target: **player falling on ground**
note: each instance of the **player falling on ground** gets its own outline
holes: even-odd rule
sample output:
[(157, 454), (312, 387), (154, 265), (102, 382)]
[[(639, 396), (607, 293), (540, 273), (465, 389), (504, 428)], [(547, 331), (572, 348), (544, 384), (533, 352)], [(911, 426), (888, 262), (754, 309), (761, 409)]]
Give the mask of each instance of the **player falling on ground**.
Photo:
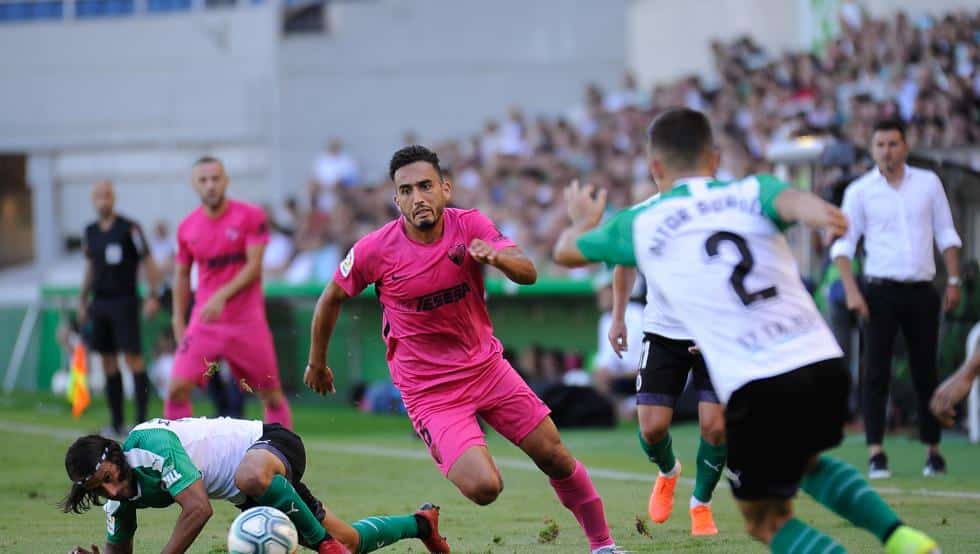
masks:
[(427, 446), (440, 471), (468, 498), (479, 505), (491, 504), (501, 492), (504, 484), (487, 447), (477, 416), (523, 450), (547, 476), (561, 503), (572, 512), (586, 534), (593, 553), (615, 552), (600, 498), (584, 466), (571, 455), (561, 441), (548, 409), (504, 359), (500, 341), (494, 337), (484, 297), (483, 265), (494, 266), (514, 283), (531, 284), (537, 279), (533, 262), (480, 211), (447, 208), (453, 185), (443, 177), (436, 154), (421, 146), (408, 146), (394, 153), (388, 173), (395, 186), (394, 200), (403, 216), (360, 239), (351, 249), (317, 303), (313, 319), (309, 363), (303, 380), (321, 395), (333, 391), (333, 375), (326, 363), (328, 346), (342, 303), (373, 283), (382, 307), (382, 328), (392, 380), (399, 389), (414, 427)]
[[(259, 207), (227, 198), (225, 194), (229, 180), (222, 163), (215, 158), (205, 157), (194, 163), (192, 170), (192, 183), (201, 200), (201, 206), (192, 212), (180, 223), (177, 233), (178, 246), (173, 291), (172, 327), (178, 346), (175, 356), (170, 387), (164, 405), (164, 416), (173, 419), (191, 416), (190, 396), (196, 386), (202, 385), (211, 376), (207, 362), (222, 358), (228, 362), (232, 373), (254, 391), (264, 405), (264, 419), (291, 428), (292, 420), (288, 403), (282, 392), (278, 367), (271, 333), (267, 324), (261, 282), (262, 256), (269, 237), (265, 214)], [(189, 326), (185, 326), (190, 287), (191, 264), (197, 264), (199, 281)]]
[[(226, 418), (187, 418), (178, 420), (155, 419), (135, 427), (123, 444), (95, 434), (76, 439), (66, 454), (65, 465), (72, 487), (60, 505), (64, 512), (81, 513), (108, 499), (104, 506), (107, 517), (106, 553), (133, 553), (138, 508), (164, 508), (176, 503), (182, 509), (163, 553), (185, 552), (194, 542), (213, 513), (209, 499), (226, 499), (242, 510), (257, 506), (271, 506), (285, 513), (296, 526), (301, 544), (322, 554), (367, 553), (406, 538), (420, 538), (430, 552), (450, 552), (438, 529), (439, 508), (428, 503), (415, 513), (402, 516), (374, 516), (348, 525), (323, 506), (301, 481), (308, 463), (302, 438), (278, 424)], [(86, 553), (80, 546), (75, 552)]]
[(642, 210), (625, 210), (596, 230), (605, 208), (606, 193), (574, 184), (565, 192), (572, 225), (564, 231), (555, 248), (555, 260), (570, 267), (596, 261), (637, 266), (669, 303), (703, 352), (715, 389), (726, 406), (725, 419), (730, 484), (751, 535), (771, 547), (773, 552), (802, 554), (845, 552), (833, 539), (793, 517), (792, 499), (799, 487), (840, 516), (873, 533), (891, 554), (939, 552), (935, 541), (904, 524), (854, 467), (819, 453), (842, 442), (850, 379), (841, 357), (841, 351), (805, 289), (790, 248), (780, 230), (797, 221), (838, 234), (846, 230), (847, 220), (839, 210), (810, 193), (798, 191), (770, 176), (762, 174), (731, 182), (713, 180), (718, 160), (709, 123), (702, 113), (687, 109), (674, 109), (657, 116), (648, 132), (649, 167), (662, 195)]
[[(724, 410), (711, 383), (702, 355), (695, 351), (692, 336), (653, 286), (647, 286), (643, 323), (644, 340), (637, 383), (637, 414), (639, 425), (639, 442), (644, 453), (660, 470), (649, 499), (648, 514), (652, 522), (663, 523), (671, 516), (675, 488), (681, 473), (681, 464), (674, 454), (669, 428), (676, 403), (684, 389), (690, 372), (697, 395), (701, 437), (696, 460), (696, 481), (689, 505), (692, 536), (714, 535), (718, 533), (711, 510), (711, 499), (725, 466), (726, 450), (724, 439)], [(636, 277), (635, 269), (617, 265), (613, 272), (614, 320), (609, 332), (609, 339), (616, 354), (628, 348), (624, 313), (631, 286)], [(629, 209), (641, 210), (658, 199), (657, 195)]]

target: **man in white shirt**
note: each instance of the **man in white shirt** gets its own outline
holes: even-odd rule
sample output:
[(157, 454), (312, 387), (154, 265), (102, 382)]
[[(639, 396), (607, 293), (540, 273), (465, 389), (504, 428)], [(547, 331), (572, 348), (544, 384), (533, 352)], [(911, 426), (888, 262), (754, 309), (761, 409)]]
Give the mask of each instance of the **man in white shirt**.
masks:
[[(937, 366), (938, 331), (941, 297), (931, 284), (936, 272), (933, 249), (934, 241), (942, 253), (948, 276), (944, 307), (947, 312), (955, 307), (960, 298), (958, 257), (961, 240), (954, 227), (949, 205), (941, 182), (935, 172), (906, 166), (908, 151), (903, 124), (895, 119), (876, 123), (872, 137), (871, 151), (877, 167), (852, 183), (845, 192), (842, 209), (851, 223), (847, 233), (833, 244), (831, 255), (840, 270), (848, 307), (866, 320), (866, 354), (863, 405), (866, 440), (869, 447), (869, 478), (889, 478), (887, 459), (882, 446), (894, 340), (900, 327), (906, 340), (910, 372), (917, 392), (920, 438), (927, 447), (927, 460), (922, 474), (928, 476), (945, 473), (946, 464), (939, 451), (940, 425), (929, 409), (929, 400), (937, 384)], [(866, 282), (862, 292), (851, 271), (851, 261), (862, 234), (864, 238)]]

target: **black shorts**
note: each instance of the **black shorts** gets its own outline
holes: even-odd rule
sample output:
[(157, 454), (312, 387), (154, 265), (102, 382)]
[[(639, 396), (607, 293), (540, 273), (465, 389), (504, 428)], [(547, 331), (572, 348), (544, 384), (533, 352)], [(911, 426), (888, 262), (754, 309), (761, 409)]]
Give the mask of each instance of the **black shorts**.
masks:
[(684, 390), (690, 373), (693, 379), (693, 384), (700, 402), (720, 403), (711, 382), (703, 356), (691, 353), (688, 349), (694, 345), (694, 341), (674, 339), (651, 333), (645, 333), (643, 343), (644, 353), (641, 359), (641, 365), (636, 383), (637, 405), (655, 405), (673, 408)]
[[(305, 447), (300, 437), (296, 434), (277, 423), (263, 424), (263, 434), (248, 450), (259, 449), (268, 451), (276, 456), (282, 462), (286, 469), (286, 478), (291, 484), (316, 517), (318, 521), (323, 519), (325, 512), (323, 505), (302, 482), (302, 478), (305, 472), (306, 462)], [(237, 506), (243, 511), (257, 505), (252, 499), (248, 499), (244, 504)]]
[(739, 500), (788, 499), (795, 495), (810, 460), (819, 453), (838, 445), (843, 440), (843, 427), (848, 418), (848, 399), (850, 388), (850, 376), (841, 357), (810, 364), (790, 372), (749, 382), (735, 391), (730, 398), (725, 411), (728, 477), (734, 496)]
[(89, 305), (87, 315), (90, 327), (88, 340), (90, 349), (103, 354), (124, 353), (140, 355), (142, 351), (140, 331), (140, 300), (137, 296), (113, 298), (94, 298)]

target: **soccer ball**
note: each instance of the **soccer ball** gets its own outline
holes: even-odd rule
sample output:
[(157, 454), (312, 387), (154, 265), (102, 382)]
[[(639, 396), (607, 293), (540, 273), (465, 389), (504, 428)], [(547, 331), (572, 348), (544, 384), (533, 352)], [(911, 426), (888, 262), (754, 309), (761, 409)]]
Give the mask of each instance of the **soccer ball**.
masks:
[(298, 547), (298, 535), (295, 526), (284, 513), (274, 508), (266, 506), (260, 506), (243, 511), (234, 521), (229, 531), (228, 540), (228, 550), (230, 554), (292, 554), (296, 552)]

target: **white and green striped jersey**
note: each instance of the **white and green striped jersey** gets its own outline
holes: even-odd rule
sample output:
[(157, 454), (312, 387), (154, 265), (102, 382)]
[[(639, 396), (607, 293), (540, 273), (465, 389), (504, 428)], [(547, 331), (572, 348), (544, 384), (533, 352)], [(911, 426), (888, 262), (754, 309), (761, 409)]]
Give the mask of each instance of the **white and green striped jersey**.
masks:
[(626, 209), (604, 224), (580, 237), (576, 243), (587, 260), (622, 265), (635, 265), (645, 275), (651, 288), (656, 288), (698, 344), (706, 360), (713, 383), (721, 400), (725, 403), (733, 392), (748, 382), (785, 373), (815, 362), (843, 355), (802, 283), (797, 265), (782, 231), (787, 225), (778, 216), (773, 201), (788, 185), (767, 174), (725, 183), (705, 177), (680, 180), (669, 192), (638, 209)]
[(169, 420), (157, 418), (137, 426), (131, 431), (123, 445), (123, 452), (136, 478), (136, 496), (128, 500), (107, 502), (104, 507), (107, 517), (107, 539), (110, 543), (119, 544), (131, 539), (137, 528), (135, 509), (167, 507), (174, 503), (174, 497), (201, 478), (210, 499), (225, 499), (239, 504), (245, 499), (234, 483), (234, 475), (247, 450), (262, 436), (263, 422), (225, 418), (188, 418)]
[[(645, 293), (646, 303), (643, 310), (643, 325), (642, 329), (644, 333), (651, 333), (677, 340), (693, 340), (693, 336), (686, 328), (681, 320), (675, 316), (670, 305), (655, 286), (647, 286)], [(659, 200), (660, 195), (656, 195), (627, 209), (637, 212), (642, 210)]]

